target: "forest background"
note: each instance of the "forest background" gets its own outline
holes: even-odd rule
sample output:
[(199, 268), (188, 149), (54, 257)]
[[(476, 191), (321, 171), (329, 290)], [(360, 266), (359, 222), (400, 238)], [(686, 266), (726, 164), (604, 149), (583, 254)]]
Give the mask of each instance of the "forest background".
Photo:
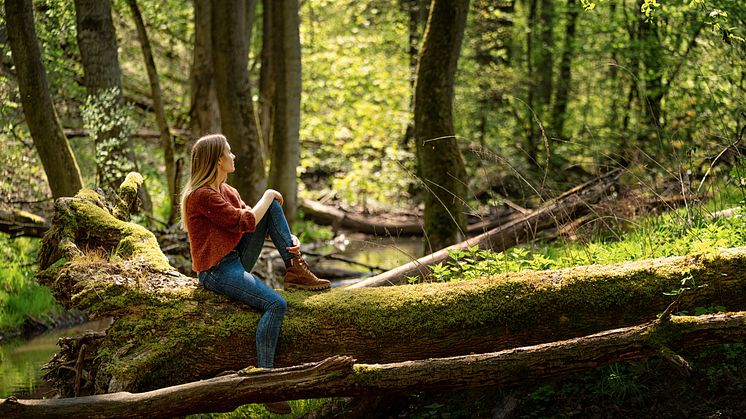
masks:
[[(683, 195), (716, 190), (708, 181), (738, 184), (745, 181), (732, 171), (738, 168), (746, 105), (745, 53), (746, 5), (737, 0), (652, 1), (516, 0), (457, 2), (402, 0), (273, 2), (235, 1), (216, 7), (208, 1), (110, 1), (110, 13), (116, 36), (117, 70), (110, 66), (102, 72), (120, 72), (120, 81), (101, 89), (86, 79), (77, 10), (96, 11), (103, 2), (33, 1), (34, 24), (52, 104), (75, 158), (83, 185), (109, 188), (135, 167), (146, 177), (146, 211), (139, 221), (153, 227), (164, 227), (176, 221), (172, 198), (187, 165), (189, 145), (202, 133), (219, 130), (254, 142), (255, 148), (239, 148), (237, 161), (251, 162), (248, 173), (233, 181), (247, 198), (256, 194), (252, 187), (269, 184), (291, 197), (289, 211), (293, 213), (295, 194), (366, 212), (427, 211), (429, 195), (445, 183), (425, 176), (424, 152), (416, 144), (433, 140), (463, 159), (464, 172), (451, 174), (464, 189), (443, 187), (454, 210), (433, 223), (464, 226), (457, 214), (482, 215), (507, 200), (529, 209), (579, 183), (616, 167), (624, 168), (623, 184), (657, 195), (667, 188)], [(19, 74), (11, 53), (7, 4), (0, 17), (0, 139), (4, 163), (0, 180), (2, 205), (49, 216), (52, 204), (50, 182), (62, 180), (45, 172), (19, 93)], [(429, 9), (437, 7), (467, 8), (462, 29), (457, 22), (441, 22), (431, 30), (438, 33), (464, 32), (458, 48), (439, 48), (449, 54), (433, 66), (436, 76), (445, 78), (445, 103), (440, 110), (423, 112), (420, 126), (446, 119), (443, 133), (425, 138), (417, 135), (417, 70)], [(243, 36), (245, 51), (239, 60), (220, 69), (219, 60), (199, 54), (200, 13), (214, 6), (210, 35), (225, 40)], [(163, 110), (159, 117), (157, 96), (143, 56), (142, 36), (133, 17), (133, 3), (139, 8), (152, 52)], [(201, 91), (198, 76), (206, 64), (214, 65), (215, 90)], [(457, 227), (429, 246), (433, 251), (458, 239)], [(218, 103), (231, 90), (244, 100), (240, 107)], [(272, 164), (290, 163), (277, 169), (292, 180), (273, 176)], [(226, 46), (223, 57), (242, 50), (240, 45)], [(229, 76), (239, 74), (245, 69), (245, 86)], [(298, 102), (296, 115), (281, 100)], [(294, 137), (297, 144), (286, 149), (279, 145)], [(297, 38), (297, 51), (276, 46), (290, 44)], [(297, 86), (280, 77), (299, 77)], [(288, 69), (297, 57), (302, 67)], [(244, 141), (228, 137), (234, 147)], [(283, 93), (278, 86), (292, 87)]]

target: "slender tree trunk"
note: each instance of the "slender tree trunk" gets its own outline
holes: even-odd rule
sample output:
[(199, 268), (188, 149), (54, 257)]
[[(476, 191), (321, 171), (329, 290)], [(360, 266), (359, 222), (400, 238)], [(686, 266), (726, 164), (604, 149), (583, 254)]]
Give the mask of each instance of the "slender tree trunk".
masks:
[[(613, 48), (611, 52), (609, 69), (608, 70), (607, 85), (611, 92), (623, 92), (623, 85), (620, 81), (619, 76), (619, 66), (617, 49)], [(615, 94), (611, 96), (610, 112), (608, 114), (607, 125), (613, 129), (616, 129), (621, 126), (619, 116), (620, 100), (621, 94)], [(619, 19), (617, 15), (617, 1), (613, 0), (609, 5), (609, 15), (611, 20), (616, 21)]]
[[(537, 114), (535, 107), (535, 94), (534, 79), (535, 75), (534, 50), (534, 35), (532, 31), (526, 35), (526, 60), (528, 85), (527, 100), (529, 107), (527, 114), (526, 141), (525, 153), (529, 166), (537, 165), (538, 159), (537, 132), (536, 122)], [(536, 16), (537, 10), (538, 0), (529, 0), (528, 22), (528, 26), (535, 29), (538, 25)]]
[[(645, 118), (643, 126), (647, 128), (640, 132), (638, 139), (640, 147), (644, 147), (646, 143), (654, 145), (656, 149), (660, 143), (660, 131), (663, 124), (662, 115), (663, 84), (662, 80), (663, 70), (662, 50), (658, 26), (658, 20), (646, 20), (645, 16), (641, 14), (639, 24), (639, 39), (641, 50), (643, 92), (642, 113)], [(638, 0), (638, 6), (642, 6), (644, 0)]]
[(159, 78), (144, 21), (136, 0), (127, 0), (133, 16), (142, 50), (150, 85), (154, 111), (160, 134), (161, 147), (164, 154), (164, 163), (166, 171), (167, 185), (169, 193), (170, 211), (168, 220), (169, 224), (174, 224), (179, 210), (178, 206), (180, 193), (180, 186), (177, 181), (175, 154), (175, 145), (166, 118)]
[(530, 85), (535, 89), (533, 108), (536, 118), (533, 122), (532, 131), (533, 140), (536, 144), (536, 163), (543, 167), (547, 167), (551, 161), (551, 151), (549, 142), (554, 135), (551, 123), (550, 105), (553, 82), (554, 56), (553, 57), (554, 43), (553, 29), (554, 19), (554, 0), (539, 0), (539, 8), (538, 43), (535, 57), (536, 61), (535, 72), (536, 81)]
[[(419, 51), (421, 41), (428, 15), (428, 3), (424, 0), (403, 0), (399, 3), (408, 15), (408, 35), (409, 39), (408, 48), (410, 71), (410, 92), (409, 111), (413, 119), (414, 97), (414, 92)], [(414, 123), (412, 119), (406, 126), (403, 142), (406, 146), (410, 144), (414, 138)]]
[(212, 133), (217, 133), (221, 131), (220, 112), (214, 80), (212, 50), (212, 26), (211, 21), (212, 17), (212, 0), (194, 0), (194, 14), (195, 36), (193, 55), (190, 78), (191, 91), (190, 104), (191, 130), (195, 138)]
[(276, 42), (273, 50), (276, 80), (275, 112), (272, 133), (272, 155), (269, 182), (270, 186), (282, 193), (285, 201), (284, 208), (288, 221), (292, 226), (297, 208), (297, 169), (300, 158), (299, 139), (301, 92), (301, 57), (299, 27), (299, 7), (298, 0), (272, 1), (273, 33), (276, 37)]
[(236, 170), (231, 182), (239, 191), (246, 202), (256, 202), (266, 188), (265, 161), (265, 151), (260, 140), (254, 113), (248, 70), (248, 30), (246, 26), (254, 23), (246, 21), (247, 13), (245, 0), (228, 0), (212, 6), (212, 37), (214, 74), (223, 134), (227, 137), (236, 156), (235, 165)]
[(415, 90), (415, 133), (419, 172), (426, 189), (425, 198), (424, 224), (426, 236), (426, 245), (436, 250), (460, 241), (464, 237), (465, 227), (464, 200), (466, 192), (466, 176), (464, 162), (455, 136), (452, 105), (454, 93), (454, 82), (468, 10), (468, 0), (433, 0), (431, 7), (418, 66)]
[(261, 63), (259, 79), (259, 122), (262, 141), (265, 149), (271, 154), (272, 146), (272, 132), (276, 92), (275, 61), (275, 41), (276, 37), (273, 22), (273, 14), (276, 7), (276, 1), (270, 0), (262, 0), (262, 38)]
[(51, 99), (47, 77), (42, 61), (41, 54), (35, 29), (32, 0), (5, 0), (5, 16), (7, 24), (7, 33), (17, 77), (23, 111), (30, 132), (44, 169), (53, 197), (73, 196), (82, 188), (83, 183), (76, 159), (64, 134)]
[(575, 0), (567, 0), (567, 12), (564, 42), (559, 71), (559, 77), (556, 84), (555, 99), (552, 115), (552, 130), (556, 137), (566, 138), (564, 131), (564, 125), (566, 118), (566, 112), (569, 99), (569, 89), (572, 82), (571, 71), (572, 58), (574, 54), (574, 44), (576, 24), (579, 8)]
[[(96, 104), (105, 108), (103, 112), (109, 117), (123, 108), (124, 104), (116, 35), (112, 20), (110, 0), (75, 0), (77, 40), (81, 55), (84, 73), (84, 81), (89, 97), (99, 97), (105, 91), (114, 91), (114, 102), (100, 103), (97, 99)], [(116, 191), (128, 172), (138, 169), (131, 141), (126, 128), (117, 121), (113, 121), (113, 128), (100, 132), (94, 140), (96, 143), (97, 153), (104, 153), (103, 157), (97, 159), (97, 174), (98, 184), (108, 191)], [(141, 194), (143, 206), (146, 210), (151, 211), (151, 201), (144, 187)]]

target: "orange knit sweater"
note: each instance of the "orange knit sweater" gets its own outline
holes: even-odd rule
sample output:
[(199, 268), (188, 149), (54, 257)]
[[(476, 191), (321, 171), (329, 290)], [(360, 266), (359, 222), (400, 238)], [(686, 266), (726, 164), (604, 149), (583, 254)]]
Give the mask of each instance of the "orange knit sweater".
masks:
[(207, 270), (214, 266), (238, 244), (245, 232), (253, 232), (256, 227), (255, 217), (248, 206), (242, 201), (237, 190), (225, 183), (221, 183), (219, 192), (208, 186), (204, 186), (192, 192), (186, 200), (186, 222), (189, 238), (193, 270), (199, 272)]

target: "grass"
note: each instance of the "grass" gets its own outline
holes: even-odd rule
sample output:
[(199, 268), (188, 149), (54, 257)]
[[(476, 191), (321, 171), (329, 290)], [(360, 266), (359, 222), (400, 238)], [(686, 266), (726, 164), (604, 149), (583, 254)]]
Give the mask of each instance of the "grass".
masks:
[(34, 276), (36, 268), (35, 262), (40, 242), (38, 239), (24, 238), (11, 238), (4, 234), (0, 234), (0, 335), (15, 335), (21, 330), (25, 321), (30, 318), (40, 321), (44, 321), (59, 313), (61, 309), (55, 301), (54, 297), (49, 289), (36, 283)]
[(528, 269), (537, 270), (555, 269), (596, 264), (610, 264), (619, 262), (671, 256), (681, 256), (693, 253), (707, 253), (716, 252), (718, 248), (746, 246), (746, 217), (739, 216), (727, 217), (710, 217), (718, 209), (739, 206), (742, 194), (732, 188), (725, 188), (715, 200), (696, 207), (683, 208), (625, 223), (626, 228), (620, 224), (576, 241), (560, 240), (549, 242), (537, 242), (512, 248), (500, 253), (475, 248), (451, 252), (452, 261), (433, 267), (433, 279), (439, 281), (456, 281), (474, 279), (506, 272), (515, 272)]

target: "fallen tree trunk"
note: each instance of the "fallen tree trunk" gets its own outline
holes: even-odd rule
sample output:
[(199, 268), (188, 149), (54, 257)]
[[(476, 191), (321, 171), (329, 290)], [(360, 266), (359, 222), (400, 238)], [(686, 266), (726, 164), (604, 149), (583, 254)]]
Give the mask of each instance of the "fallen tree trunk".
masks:
[(304, 217), (312, 220), (318, 224), (332, 226), (335, 228), (343, 228), (362, 233), (381, 236), (422, 235), (422, 221), (418, 218), (414, 220), (391, 221), (390, 217), (375, 217), (346, 212), (333, 206), (325, 205), (315, 201), (306, 199), (299, 199), (299, 207), (303, 211)]
[(450, 246), (403, 265), (350, 286), (349, 288), (377, 287), (405, 283), (410, 277), (426, 277), (430, 272), (430, 266), (450, 260), (449, 250), (465, 250), (475, 246), (482, 249), (488, 249), (499, 252), (523, 242), (535, 235), (540, 230), (557, 225), (568, 220), (581, 208), (588, 208), (603, 197), (621, 174), (621, 170), (614, 170), (601, 177), (572, 189), (534, 211), (512, 220), (485, 233), (457, 244)]
[(45, 232), (49, 229), (50, 223), (44, 218), (23, 210), (17, 209), (4, 209), (0, 208), (0, 232), (6, 233), (13, 237), (23, 236), (32, 237), (42, 237)]
[[(276, 366), (298, 365), (335, 354), (350, 355), (366, 363), (384, 363), (487, 352), (586, 335), (606, 329), (632, 325), (652, 318), (671, 302), (663, 292), (679, 289), (682, 278), (691, 275), (701, 287), (683, 299), (683, 309), (721, 304), (731, 310), (746, 308), (746, 247), (708, 254), (539, 272), (527, 271), (470, 281), (356, 289), (335, 289), (328, 293), (285, 292), (290, 309), (283, 324), (276, 359)], [(82, 190), (76, 197), (58, 199), (53, 225), (44, 239), (40, 252), (38, 280), (50, 286), (62, 304), (87, 311), (91, 317), (113, 316), (116, 320), (103, 337), (63, 348), (51, 365), (48, 377), (63, 395), (149, 390), (208, 377), (255, 362), (255, 330), (259, 315), (256, 311), (199, 287), (195, 278), (185, 277), (172, 269), (149, 230), (113, 217), (105, 202), (94, 191)], [(116, 213), (122, 215), (125, 202)]]
[(270, 401), (339, 396), (355, 396), (385, 392), (389, 394), (410, 394), (414, 392), (528, 384), (569, 375), (612, 363), (659, 356), (680, 366), (681, 358), (673, 352), (682, 349), (716, 344), (742, 342), (746, 339), (746, 313), (740, 312), (695, 317), (685, 316), (668, 318), (637, 326), (601, 332), (590, 336), (491, 353), (377, 365), (355, 364), (352, 357), (335, 356), (320, 362), (279, 369), (248, 368), (237, 373), (137, 394), (122, 392), (105, 395), (53, 400), (0, 400), (0, 416), (7, 418), (95, 417), (100, 418), (152, 417), (182, 416), (188, 414), (231, 411), (243, 404)]

